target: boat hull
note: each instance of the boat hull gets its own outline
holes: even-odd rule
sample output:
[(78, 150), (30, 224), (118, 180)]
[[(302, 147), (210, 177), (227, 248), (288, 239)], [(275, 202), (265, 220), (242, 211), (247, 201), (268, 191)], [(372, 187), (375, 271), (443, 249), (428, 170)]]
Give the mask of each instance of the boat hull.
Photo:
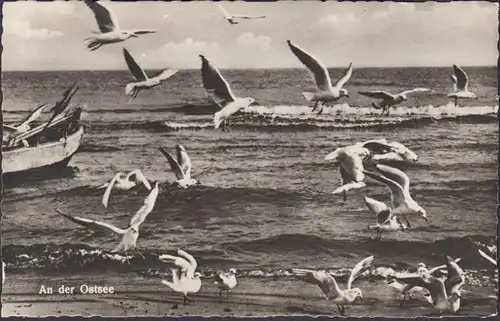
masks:
[(25, 147), (3, 152), (2, 167), (2, 171), (3, 175), (23, 174), (24, 173), (43, 170), (49, 168), (54, 168), (66, 167), (73, 156), (77, 151), (80, 145), (84, 133), (84, 129), (81, 125), (78, 130), (65, 138), (61, 138), (59, 141), (42, 144), (35, 147)]

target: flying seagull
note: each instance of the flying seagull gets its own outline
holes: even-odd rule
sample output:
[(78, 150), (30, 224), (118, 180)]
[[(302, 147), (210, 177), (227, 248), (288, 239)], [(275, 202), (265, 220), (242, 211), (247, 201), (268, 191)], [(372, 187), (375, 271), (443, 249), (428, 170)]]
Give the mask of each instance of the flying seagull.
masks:
[(384, 203), (369, 197), (364, 198), (365, 203), (371, 212), (377, 216), (377, 223), (368, 227), (369, 229), (373, 229), (377, 231), (377, 239), (381, 239), (383, 231), (395, 231), (402, 230), (403, 232), (408, 228), (412, 228), (407, 220), (407, 225), (401, 222), (400, 216), (394, 214), (390, 208)]
[[(341, 175), (342, 185), (338, 188), (333, 191), (332, 194), (338, 194), (343, 193), (343, 200), (346, 201), (347, 197), (347, 191), (354, 189), (358, 189), (367, 185), (364, 181), (365, 176), (363, 172), (364, 169), (361, 156), (357, 153), (351, 150), (345, 148), (339, 150), (336, 159), (339, 163), (339, 170)], [(330, 154), (325, 157), (325, 160), (330, 160)], [(369, 154), (368, 150), (365, 151)]]
[(308, 68), (315, 82), (317, 88), (317, 92), (302, 92), (303, 95), (306, 100), (315, 102), (313, 110), (314, 112), (318, 107), (321, 102), (321, 108), (317, 114), (322, 114), (324, 104), (336, 101), (342, 97), (349, 97), (349, 93), (343, 87), (350, 78), (352, 74), (352, 62), (349, 66), (342, 77), (337, 82), (334, 86), (332, 86), (331, 79), (327, 68), (322, 63), (307, 52), (293, 43), (289, 40), (286, 41), (291, 50), (299, 60), (303, 64)]
[(175, 175), (177, 179), (175, 183), (184, 188), (197, 184), (197, 180), (193, 179), (191, 175), (191, 161), (183, 145), (176, 145), (177, 155), (177, 161), (165, 148), (161, 147), (159, 148), (162, 153), (167, 159), (170, 165), (171, 169)]
[(265, 18), (265, 15), (257, 16), (253, 16), (237, 14), (230, 14), (220, 3), (216, 3), (219, 8), (222, 12), (224, 16), (225, 19), (231, 24), (236, 24), (240, 23), (236, 20), (241, 19), (260, 19)]
[(160, 255), (159, 258), (163, 262), (176, 264), (177, 268), (171, 269), (172, 273), (172, 280), (171, 282), (164, 280), (160, 281), (174, 291), (183, 294), (184, 304), (195, 302), (186, 296), (190, 293), (197, 293), (201, 287), (201, 275), (199, 272), (195, 272), (197, 267), (197, 263), (194, 257), (188, 253), (180, 249), (176, 253), (180, 256), (174, 256), (166, 254)]
[(427, 92), (432, 90), (426, 88), (417, 88), (408, 90), (401, 92), (397, 94), (392, 94), (385, 91), (379, 91), (359, 92), (359, 94), (369, 97), (383, 100), (378, 104), (372, 102), (372, 106), (376, 109), (382, 109), (384, 114), (389, 115), (390, 107), (398, 104), (402, 102), (407, 100), (407, 95), (411, 93), (418, 92)]
[(98, 25), (100, 32), (94, 32), (95, 36), (84, 39), (88, 48), (92, 51), (99, 49), (102, 46), (108, 44), (122, 42), (131, 37), (138, 37), (138, 35), (144, 34), (155, 33), (155, 30), (145, 29), (122, 30), (119, 26), (118, 21), (112, 10), (103, 5), (101, 1), (97, 2), (90, 0), (84, 0), (85, 4), (92, 10)]
[(126, 48), (123, 48), (123, 54), (129, 70), (133, 77), (135, 78), (136, 82), (133, 82), (126, 85), (125, 90), (125, 94), (132, 96), (132, 98), (136, 98), (140, 90), (153, 88), (157, 86), (174, 75), (179, 71), (175, 69), (163, 69), (157, 74), (152, 77), (148, 77), (144, 70), (140, 67)]
[(112, 189), (114, 188), (120, 190), (129, 190), (134, 187), (141, 183), (149, 190), (151, 190), (151, 186), (149, 182), (140, 169), (135, 169), (126, 175), (122, 172), (117, 172), (110, 182), (103, 185), (98, 188), (102, 188), (107, 187), (102, 199), (102, 203), (106, 209), (107, 208), (110, 195)]
[(117, 234), (123, 235), (121, 241), (111, 252), (114, 253), (122, 253), (124, 252), (127, 257), (127, 251), (135, 249), (140, 254), (136, 247), (136, 243), (139, 235), (139, 226), (143, 223), (147, 216), (153, 210), (159, 191), (158, 182), (156, 182), (154, 187), (146, 198), (145, 198), (143, 206), (134, 215), (125, 229), (119, 228), (111, 224), (91, 219), (68, 215), (56, 210), (62, 216), (78, 224), (88, 228), (99, 229), (105, 228)]
[(223, 130), (226, 131), (229, 127), (229, 117), (242, 109), (247, 107), (255, 103), (255, 99), (251, 97), (240, 98), (234, 95), (228, 83), (221, 74), (217, 68), (202, 55), (200, 55), (202, 63), (201, 71), (202, 77), (203, 85), (209, 96), (220, 109), (214, 115), (214, 127), (215, 129), (219, 128), (220, 124), (224, 122)]
[(404, 172), (396, 168), (380, 164), (377, 164), (375, 167), (382, 175), (363, 170), (363, 173), (375, 180), (384, 183), (391, 193), (392, 209), (394, 215), (402, 215), (406, 220), (406, 215), (414, 215), (416, 214), (428, 222), (426, 211), (414, 200), (410, 194), (410, 179)]
[(374, 256), (370, 256), (357, 263), (353, 269), (347, 282), (347, 287), (345, 290), (341, 290), (334, 276), (325, 270), (318, 271), (303, 269), (292, 269), (292, 273), (300, 280), (316, 285), (321, 289), (325, 298), (334, 302), (337, 306), (341, 315), (345, 316), (345, 309), (344, 305), (351, 303), (358, 297), (363, 300), (362, 290), (358, 288), (352, 288), (352, 284), (355, 279), (365, 271), (370, 268), (374, 258)]
[(476, 95), (468, 90), (468, 82), (469, 80), (467, 75), (464, 70), (455, 64), (454, 63), (453, 68), (454, 74), (451, 75), (451, 79), (453, 83), (453, 93), (447, 95), (449, 96), (447, 97), (454, 98), (455, 106), (457, 106), (458, 100), (459, 98), (466, 99), (479, 99)]

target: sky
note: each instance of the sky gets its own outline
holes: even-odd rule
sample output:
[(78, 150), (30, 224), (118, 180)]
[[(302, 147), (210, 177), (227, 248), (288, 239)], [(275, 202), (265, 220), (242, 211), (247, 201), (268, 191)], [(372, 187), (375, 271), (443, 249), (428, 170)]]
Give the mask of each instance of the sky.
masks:
[(122, 29), (155, 29), (157, 33), (144, 35), (116, 44), (105, 46), (93, 52), (85, 48), (84, 39), (98, 29), (93, 13), (82, 1), (59, 1), (49, 2), (19, 1), (3, 3), (3, 43), (2, 70), (117, 70), (126, 68), (121, 49), (125, 46), (144, 69), (176, 68), (181, 69), (198, 69), (201, 64), (198, 54), (203, 54), (220, 69), (233, 68), (300, 68), (301, 64), (288, 48), (285, 40), (290, 40), (312, 54), (328, 67), (346, 67), (351, 62), (358, 67), (444, 66), (456, 63), (462, 66), (493, 66), (497, 62), (498, 6), (494, 3), (469, 1), (444, 3), (428, 2), (423, 3), (304, 1), (282, 1), (270, 3), (221, 2), (228, 11), (235, 14), (266, 15), (265, 19), (241, 21), (238, 25), (231, 25), (224, 19), (215, 2), (128, 2), (100, 1), (114, 12)]

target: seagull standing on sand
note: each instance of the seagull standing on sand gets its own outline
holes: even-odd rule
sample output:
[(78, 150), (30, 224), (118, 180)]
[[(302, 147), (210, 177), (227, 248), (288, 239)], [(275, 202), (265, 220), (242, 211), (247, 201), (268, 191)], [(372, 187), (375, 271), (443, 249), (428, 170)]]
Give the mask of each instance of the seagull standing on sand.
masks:
[(407, 224), (403, 223), (398, 215), (394, 215), (390, 208), (387, 207), (387, 205), (374, 199), (369, 197), (364, 198), (365, 203), (371, 212), (377, 216), (377, 223), (368, 227), (370, 229), (374, 229), (377, 231), (377, 235), (376, 239), (380, 240), (384, 231), (396, 231), (401, 230), (404, 232), (406, 228), (411, 228), (411, 226), (407, 220)]
[(140, 90), (146, 89), (150, 89), (157, 86), (174, 75), (179, 71), (175, 69), (164, 69), (154, 76), (149, 78), (145, 72), (137, 63), (126, 48), (123, 48), (123, 54), (129, 70), (133, 77), (135, 78), (136, 82), (133, 82), (126, 85), (125, 90), (125, 94), (132, 96), (132, 98), (136, 98)]
[(220, 3), (216, 3), (219, 8), (222, 12), (224, 16), (225, 19), (231, 24), (236, 24), (240, 23), (236, 20), (241, 19), (260, 19), (265, 18), (265, 15), (257, 16), (253, 16), (237, 14), (230, 14)]
[(96, 2), (92, 0), (84, 0), (85, 4), (92, 10), (98, 25), (100, 32), (92, 32), (96, 35), (85, 39), (88, 48), (92, 51), (99, 49), (103, 45), (122, 42), (132, 37), (138, 37), (138, 35), (144, 34), (155, 33), (155, 30), (145, 29), (121, 30), (119, 26), (117, 18), (111, 10), (103, 5), (102, 2)]
[(191, 178), (191, 162), (189, 157), (185, 149), (181, 144), (176, 145), (177, 155), (177, 161), (165, 148), (161, 147), (159, 148), (162, 153), (167, 159), (170, 165), (171, 169), (175, 175), (177, 179), (175, 183), (184, 188), (197, 184), (197, 180)]
[(406, 220), (406, 215), (412, 215), (416, 214), (418, 215), (428, 222), (426, 211), (411, 197), (409, 189), (410, 183), (410, 179), (404, 172), (398, 169), (377, 163), (376, 167), (378, 171), (382, 173), (382, 175), (363, 170), (363, 173), (376, 180), (385, 184), (391, 193), (392, 210), (395, 215), (402, 215)]
[(234, 288), (237, 284), (236, 273), (236, 269), (232, 268), (227, 272), (223, 272), (219, 273), (215, 276), (215, 282), (217, 283), (220, 290), (219, 295), (221, 299), (223, 291), (226, 291), (226, 298), (229, 299), (230, 294), (230, 290)]
[(141, 183), (149, 190), (151, 190), (151, 185), (147, 179), (139, 169), (135, 169), (126, 175), (122, 172), (117, 172), (110, 182), (98, 187), (98, 190), (102, 188), (107, 187), (102, 199), (102, 203), (106, 209), (107, 208), (110, 195), (112, 189), (114, 188), (120, 190), (129, 190), (134, 187)]
[(229, 128), (229, 117), (242, 109), (247, 107), (255, 103), (255, 99), (251, 97), (240, 98), (234, 95), (227, 81), (222, 76), (217, 68), (212, 64), (202, 55), (200, 55), (202, 63), (201, 71), (203, 83), (203, 85), (209, 96), (217, 105), (221, 109), (214, 114), (214, 126), (216, 130), (220, 125), (224, 121), (224, 132)]
[(159, 191), (158, 181), (156, 182), (154, 187), (146, 198), (145, 198), (143, 206), (134, 215), (125, 229), (119, 228), (111, 224), (90, 219), (68, 215), (56, 210), (62, 216), (76, 223), (85, 227), (97, 229), (98, 228), (104, 228), (118, 234), (123, 235), (121, 241), (116, 248), (112, 250), (111, 253), (122, 253), (124, 252), (127, 257), (127, 251), (134, 250), (141, 254), (136, 248), (136, 244), (139, 234), (139, 227), (144, 221), (149, 213), (153, 210)]
[(344, 96), (349, 98), (349, 93), (343, 87), (352, 75), (352, 62), (349, 66), (345, 73), (337, 82), (334, 87), (332, 86), (331, 79), (327, 68), (320, 62), (310, 54), (293, 43), (289, 40), (286, 41), (291, 50), (299, 60), (303, 64), (308, 68), (314, 80), (317, 87), (317, 92), (302, 92), (303, 95), (306, 100), (315, 102), (313, 110), (314, 112), (318, 107), (319, 103), (321, 103), (321, 108), (317, 114), (321, 114), (323, 110), (323, 105), (326, 103), (333, 102)]
[(172, 282), (164, 280), (160, 281), (174, 291), (183, 294), (184, 304), (193, 303), (195, 302), (186, 296), (190, 293), (197, 293), (201, 287), (201, 275), (199, 272), (195, 272), (197, 267), (197, 263), (193, 256), (186, 252), (179, 249), (176, 253), (180, 256), (175, 256), (164, 254), (159, 256), (160, 260), (167, 263), (173, 263), (178, 267), (172, 270)]
[(347, 190), (363, 188), (367, 184), (363, 182), (365, 177), (362, 157), (365, 158), (369, 156), (369, 150), (358, 145), (354, 145), (336, 149), (336, 150), (325, 157), (325, 161), (338, 161), (342, 184), (339, 188), (335, 189), (331, 194), (338, 194), (343, 193), (343, 200), (347, 201)]
[(453, 68), (454, 74), (450, 75), (453, 83), (453, 93), (447, 95), (447, 97), (454, 98), (455, 103), (455, 107), (457, 107), (458, 100), (459, 98), (466, 99), (479, 99), (476, 95), (468, 90), (468, 83), (469, 79), (465, 71), (455, 64), (454, 63)]
[(359, 92), (359, 94), (369, 97), (383, 100), (378, 104), (372, 102), (372, 106), (376, 109), (382, 109), (385, 114), (389, 116), (390, 107), (398, 104), (404, 101), (407, 101), (407, 95), (411, 93), (418, 92), (426, 92), (431, 90), (427, 88), (417, 88), (408, 90), (401, 92), (397, 94), (391, 94), (385, 91), (377, 91), (363, 92)]
[(432, 303), (435, 309), (441, 313), (449, 311), (456, 312), (460, 307), (460, 302), (461, 294), (460, 289), (465, 281), (463, 270), (458, 265), (450, 256), (446, 256), (446, 260), (447, 276), (445, 281), (431, 275), (430, 273), (423, 269), (420, 270), (416, 273), (404, 275), (396, 276), (396, 279), (408, 284), (422, 287), (428, 290), (430, 293)]
[(362, 290), (358, 288), (351, 288), (353, 281), (366, 270), (371, 266), (374, 256), (370, 256), (357, 263), (353, 269), (348, 280), (346, 290), (341, 290), (334, 276), (325, 270), (318, 271), (303, 269), (292, 269), (292, 273), (300, 280), (316, 285), (321, 289), (325, 298), (334, 302), (337, 306), (341, 315), (345, 316), (345, 309), (344, 305), (351, 303), (358, 297), (363, 300)]

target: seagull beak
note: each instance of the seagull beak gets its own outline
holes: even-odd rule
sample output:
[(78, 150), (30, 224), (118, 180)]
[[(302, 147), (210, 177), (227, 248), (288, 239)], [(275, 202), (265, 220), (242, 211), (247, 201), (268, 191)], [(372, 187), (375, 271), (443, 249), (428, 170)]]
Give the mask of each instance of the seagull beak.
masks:
[(364, 301), (363, 295), (362, 297), (360, 294), (359, 298)]
[(430, 224), (430, 222), (428, 218), (423, 216), (422, 217), (426, 222)]
[(255, 101), (250, 104), (248, 105), (251, 106), (258, 106), (259, 104)]

